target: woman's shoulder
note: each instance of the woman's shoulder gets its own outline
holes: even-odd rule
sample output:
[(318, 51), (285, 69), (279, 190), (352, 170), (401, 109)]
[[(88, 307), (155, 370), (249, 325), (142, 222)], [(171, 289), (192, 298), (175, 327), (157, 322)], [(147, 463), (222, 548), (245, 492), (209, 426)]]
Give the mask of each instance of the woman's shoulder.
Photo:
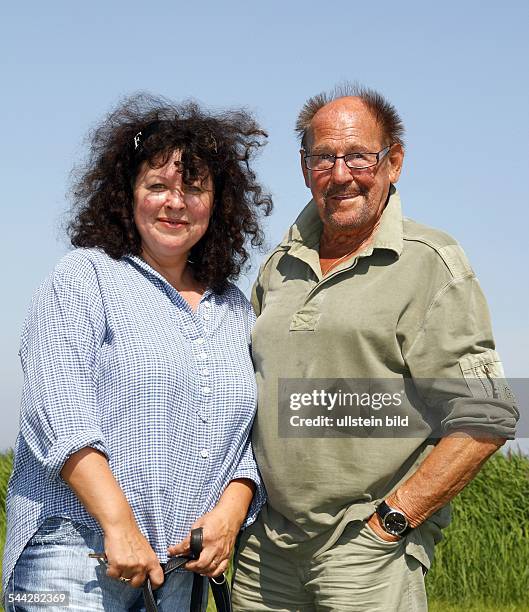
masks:
[(102, 249), (96, 248), (75, 248), (66, 253), (57, 263), (51, 275), (52, 279), (65, 279), (73, 277), (82, 280), (96, 279), (102, 272), (109, 271), (123, 265), (123, 261), (114, 259), (105, 253)]
[(218, 297), (231, 305), (245, 309), (245, 310), (252, 307), (248, 299), (240, 288), (232, 282), (228, 281), (224, 290), (221, 294), (218, 294)]
[(29, 317), (37, 315), (48, 316), (59, 303), (66, 314), (67, 311), (78, 312), (84, 308), (92, 309), (93, 314), (101, 309), (101, 286), (98, 268), (108, 256), (97, 249), (78, 248), (68, 252), (59, 260), (53, 269), (34, 291), (29, 310)]
[(99, 287), (103, 269), (122, 264), (107, 255), (104, 251), (96, 248), (76, 248), (66, 253), (58, 262), (36, 290), (36, 295), (45, 294), (50, 291), (55, 292), (82, 292), (83, 288), (90, 292)]
[(223, 301), (228, 304), (229, 308), (239, 314), (243, 313), (252, 325), (255, 319), (254, 311), (249, 300), (240, 288), (232, 282), (228, 282), (224, 291), (218, 297)]
[(108, 266), (114, 260), (101, 249), (97, 248), (76, 248), (67, 252), (58, 262), (55, 268), (58, 271), (66, 271), (81, 268), (91, 268), (103, 266)]

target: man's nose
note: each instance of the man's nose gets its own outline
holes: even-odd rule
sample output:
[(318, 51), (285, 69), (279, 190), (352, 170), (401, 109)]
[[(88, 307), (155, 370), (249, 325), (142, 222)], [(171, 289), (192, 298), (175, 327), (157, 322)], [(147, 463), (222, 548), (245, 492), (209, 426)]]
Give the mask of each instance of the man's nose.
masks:
[(331, 179), (333, 183), (338, 184), (342, 184), (350, 182), (353, 180), (353, 175), (350, 168), (346, 164), (344, 159), (340, 158), (335, 160), (335, 163), (332, 169)]

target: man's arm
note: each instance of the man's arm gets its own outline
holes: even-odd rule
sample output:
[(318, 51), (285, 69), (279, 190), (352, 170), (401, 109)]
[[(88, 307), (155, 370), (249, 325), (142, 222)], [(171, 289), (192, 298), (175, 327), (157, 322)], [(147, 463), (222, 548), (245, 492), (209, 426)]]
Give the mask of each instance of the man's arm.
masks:
[[(472, 480), (490, 455), (503, 445), (505, 438), (475, 438), (462, 432), (458, 432), (449, 435), (441, 440), (419, 467), (416, 472), (388, 497), (386, 501), (389, 506), (403, 512), (408, 519), (411, 527), (417, 527), (435, 512), (448, 503)], [(376, 512), (369, 520), (370, 526), (384, 539), (395, 541), (400, 538), (388, 534), (384, 529)]]
[[(416, 527), (449, 502), (470, 482), (490, 455), (494, 453), (508, 438), (513, 436), (518, 413), (511, 397), (498, 390), (507, 386), (495, 384), (504, 378), (503, 369), (495, 350), (487, 304), (475, 276), (466, 270), (471, 270), (461, 250), (456, 249), (460, 262), (451, 261), (454, 276), (437, 294), (427, 310), (425, 318), (411, 344), (404, 346), (405, 358), (419, 393), (432, 416), (436, 415), (444, 435), (413, 475), (396, 489), (386, 500), (389, 506), (401, 511), (408, 517), (411, 527)], [(385, 539), (397, 539), (384, 531), (376, 513), (370, 520), (370, 526)], [(476, 436), (464, 433), (473, 430), (479, 432)]]

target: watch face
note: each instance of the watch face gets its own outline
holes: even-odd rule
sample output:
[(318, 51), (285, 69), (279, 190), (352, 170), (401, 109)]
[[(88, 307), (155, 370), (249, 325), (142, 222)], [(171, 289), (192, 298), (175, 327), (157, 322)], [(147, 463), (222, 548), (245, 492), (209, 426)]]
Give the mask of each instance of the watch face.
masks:
[(389, 511), (386, 515), (383, 521), (385, 530), (389, 533), (397, 536), (402, 534), (406, 530), (408, 526), (408, 522), (404, 514), (400, 512), (394, 511)]

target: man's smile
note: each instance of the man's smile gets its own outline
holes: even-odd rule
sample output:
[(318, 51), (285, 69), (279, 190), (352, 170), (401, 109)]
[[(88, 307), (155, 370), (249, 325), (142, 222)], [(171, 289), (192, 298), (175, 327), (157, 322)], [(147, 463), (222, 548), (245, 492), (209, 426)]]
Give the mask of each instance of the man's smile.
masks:
[(340, 195), (336, 195), (328, 196), (328, 199), (343, 200), (353, 199), (359, 195), (360, 194), (344, 194)]

